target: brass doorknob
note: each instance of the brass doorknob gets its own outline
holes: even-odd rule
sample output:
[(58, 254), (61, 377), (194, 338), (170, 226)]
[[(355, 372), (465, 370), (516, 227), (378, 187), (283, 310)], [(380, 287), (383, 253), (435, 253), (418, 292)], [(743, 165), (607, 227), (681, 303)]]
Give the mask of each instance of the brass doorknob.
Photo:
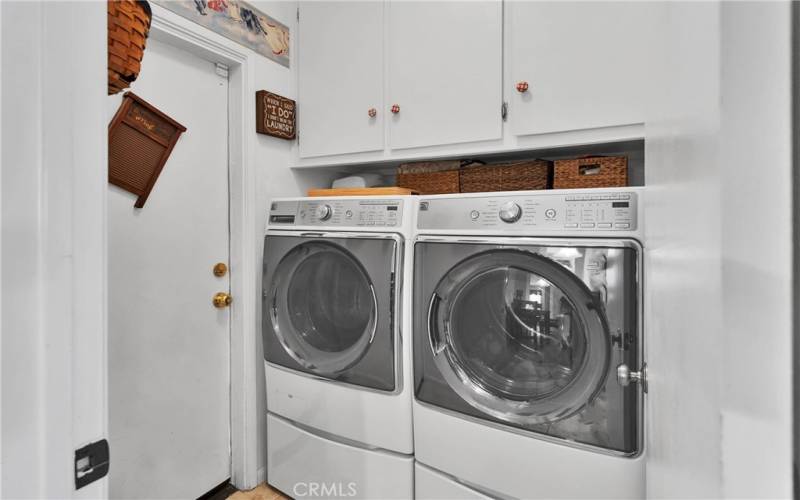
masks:
[(213, 305), (217, 308), (224, 308), (229, 306), (232, 301), (232, 297), (227, 293), (223, 292), (219, 292), (215, 294), (212, 300)]

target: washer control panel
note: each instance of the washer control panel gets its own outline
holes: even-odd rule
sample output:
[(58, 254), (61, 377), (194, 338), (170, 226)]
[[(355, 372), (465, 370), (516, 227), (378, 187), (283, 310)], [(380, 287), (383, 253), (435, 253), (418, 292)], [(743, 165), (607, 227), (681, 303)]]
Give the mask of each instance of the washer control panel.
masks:
[(491, 195), (483, 197), (462, 197), (422, 199), (419, 206), (418, 229), (472, 230), (481, 229), (519, 230), (539, 229), (565, 232), (576, 231), (629, 231), (637, 229), (637, 192), (603, 192), (595, 194), (556, 194), (540, 193), (518, 196)]
[(403, 206), (403, 200), (379, 199), (345, 199), (327, 198), (317, 200), (277, 201), (272, 203), (269, 216), (269, 225), (283, 225), (339, 227), (384, 227), (391, 228), (401, 225)]

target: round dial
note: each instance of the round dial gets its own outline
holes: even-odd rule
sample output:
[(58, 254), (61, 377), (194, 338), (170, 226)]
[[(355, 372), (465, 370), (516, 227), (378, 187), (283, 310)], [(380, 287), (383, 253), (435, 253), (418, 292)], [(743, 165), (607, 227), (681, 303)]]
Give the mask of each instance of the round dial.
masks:
[(316, 216), (318, 220), (323, 221), (329, 220), (333, 213), (333, 210), (331, 206), (326, 204), (324, 204), (317, 207), (316, 212)]
[(515, 222), (520, 219), (522, 214), (522, 210), (520, 206), (513, 202), (508, 202), (503, 204), (500, 208), (499, 212), (499, 216), (501, 220), (507, 223), (511, 223)]

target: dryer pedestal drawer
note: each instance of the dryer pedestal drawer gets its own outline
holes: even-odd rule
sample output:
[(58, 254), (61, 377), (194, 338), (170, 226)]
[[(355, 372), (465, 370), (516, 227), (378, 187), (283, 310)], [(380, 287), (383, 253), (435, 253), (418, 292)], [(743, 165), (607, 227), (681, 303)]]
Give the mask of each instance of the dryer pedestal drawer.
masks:
[(622, 457), (576, 449), (528, 435), (506, 430), (449, 414), (419, 403), (414, 403), (415, 457), (420, 462), (485, 492), (495, 492), (498, 497), (537, 499), (573, 499), (582, 498), (645, 499), (645, 460), (643, 455), (635, 458)]
[(376, 450), (371, 450), (327, 439), (296, 427), (287, 421), (270, 414), (267, 418), (268, 483), (293, 498), (308, 497), (362, 499), (407, 499), (413, 497), (413, 457)]
[(414, 498), (417, 500), (450, 500), (454, 499), (469, 500), (490, 500), (491, 498), (443, 474), (416, 461), (414, 470), (415, 480), (415, 494)]
[(318, 430), (318, 434), (327, 433), (349, 440), (384, 449), (401, 454), (413, 454), (411, 395), (409, 390), (396, 394), (387, 394), (377, 391), (363, 390), (348, 384), (341, 384), (303, 376), (265, 363), (265, 371), (267, 395), (267, 409), (272, 414), (306, 427)]

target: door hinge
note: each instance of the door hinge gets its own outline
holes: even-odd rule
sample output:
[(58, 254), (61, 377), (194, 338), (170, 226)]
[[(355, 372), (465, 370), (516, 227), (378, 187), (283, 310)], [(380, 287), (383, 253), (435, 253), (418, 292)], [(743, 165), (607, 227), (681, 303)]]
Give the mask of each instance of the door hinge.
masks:
[(508, 103), (504, 101), (501, 106), (501, 117), (503, 121), (507, 121), (508, 109)]
[(299, 23), (300, 16), (299, 7), (297, 7), (296, 12), (296, 19)]
[(75, 462), (74, 466), (75, 476), (75, 486), (76, 490), (81, 488), (106, 476), (108, 472), (110, 463), (109, 448), (107, 440), (103, 439), (83, 447), (75, 451)]
[(215, 71), (217, 75), (224, 78), (228, 78), (229, 73), (229, 69), (227, 65), (218, 62), (216, 63), (215, 64)]

